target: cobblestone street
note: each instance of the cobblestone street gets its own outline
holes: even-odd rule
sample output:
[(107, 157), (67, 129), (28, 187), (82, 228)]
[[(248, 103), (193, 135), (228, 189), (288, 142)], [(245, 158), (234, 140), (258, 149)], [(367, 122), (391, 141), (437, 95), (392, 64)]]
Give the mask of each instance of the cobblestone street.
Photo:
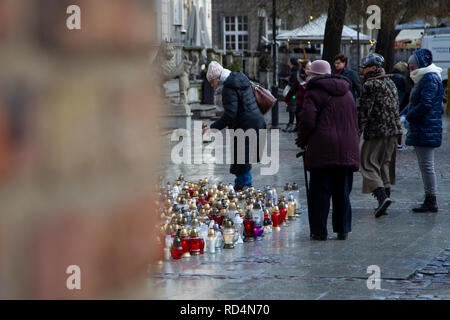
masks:
[[(336, 241), (336, 235), (331, 232), (331, 217), (329, 217), (329, 240), (324, 242), (313, 242), (309, 240), (308, 220), (306, 213), (279, 232), (265, 235), (264, 241), (240, 244), (234, 250), (225, 250), (215, 255), (204, 254), (187, 260), (167, 261), (151, 267), (153, 272), (146, 286), (142, 288), (142, 295), (152, 299), (338, 299), (450, 299), (450, 146), (449, 121), (447, 116), (444, 120), (444, 143), (436, 154), (436, 166), (438, 182), (439, 213), (416, 214), (411, 211), (412, 207), (423, 200), (422, 180), (417, 165), (417, 160), (412, 147), (397, 153), (397, 184), (391, 189), (394, 202), (388, 211), (389, 215), (376, 219), (371, 214), (377, 202), (372, 196), (361, 194), (362, 179), (359, 172), (355, 172), (353, 190), (351, 195), (353, 212), (352, 230), (347, 241)], [(300, 186), (301, 206), (306, 207), (303, 169), (301, 161), (294, 157), (298, 150), (294, 143), (295, 134), (280, 132), (280, 171), (274, 176), (259, 176), (259, 164), (253, 167), (253, 182), (256, 188), (269, 184), (281, 191), (286, 182), (295, 182)], [(228, 174), (228, 165), (173, 165), (170, 161), (170, 147), (165, 152), (164, 167), (164, 182), (174, 180), (182, 173), (187, 181), (194, 181), (207, 176), (213, 176), (226, 183), (233, 183), (233, 176)], [(372, 265), (379, 266), (381, 271), (381, 289), (368, 289), (367, 280), (371, 274), (366, 269)], [(280, 123), (286, 123), (287, 115), (281, 106), (280, 111)]]

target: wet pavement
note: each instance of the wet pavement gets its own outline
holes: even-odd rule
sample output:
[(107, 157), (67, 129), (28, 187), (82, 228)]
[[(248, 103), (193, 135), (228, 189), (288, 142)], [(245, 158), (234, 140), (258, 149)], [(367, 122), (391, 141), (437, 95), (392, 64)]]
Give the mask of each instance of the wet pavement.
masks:
[[(300, 218), (278, 232), (266, 235), (263, 241), (240, 244), (234, 249), (223, 251), (214, 255), (207, 254), (176, 261), (166, 261), (148, 268), (153, 272), (138, 297), (154, 299), (324, 299), (450, 299), (450, 120), (445, 117), (443, 146), (436, 152), (436, 165), (438, 184), (438, 197), (439, 213), (414, 214), (410, 209), (423, 199), (423, 186), (415, 155), (412, 148), (397, 153), (397, 184), (391, 189), (394, 202), (388, 210), (389, 215), (377, 219), (371, 214), (377, 203), (373, 196), (361, 194), (362, 179), (359, 171), (354, 174), (354, 185), (351, 197), (353, 210), (352, 231), (346, 241), (339, 241), (332, 232), (331, 221), (329, 216), (329, 240), (324, 242), (310, 241), (307, 214), (303, 214)], [(295, 182), (300, 186), (301, 206), (306, 207), (303, 167), (301, 162), (294, 157), (298, 150), (294, 143), (295, 133), (280, 133), (280, 171), (274, 176), (259, 176), (259, 165), (253, 166), (253, 182), (256, 188), (269, 184), (281, 191), (286, 182)], [(213, 176), (226, 183), (233, 183), (233, 176), (228, 174), (228, 165), (203, 164), (199, 165), (175, 165), (170, 162), (171, 138), (167, 136), (167, 149), (159, 172), (164, 172), (164, 181), (172, 181), (182, 173), (187, 181), (196, 181), (201, 178)], [(381, 289), (368, 289), (367, 280), (373, 273), (367, 271), (371, 265), (379, 266), (381, 273)], [(280, 123), (286, 122), (287, 115), (281, 107)]]

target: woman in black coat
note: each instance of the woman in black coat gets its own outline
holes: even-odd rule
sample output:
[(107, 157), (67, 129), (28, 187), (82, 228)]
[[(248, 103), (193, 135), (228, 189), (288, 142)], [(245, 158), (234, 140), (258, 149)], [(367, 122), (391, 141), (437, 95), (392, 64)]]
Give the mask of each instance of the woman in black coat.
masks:
[(251, 163), (253, 159), (259, 160), (258, 154), (260, 149), (258, 130), (266, 128), (265, 120), (258, 106), (249, 81), (246, 75), (241, 72), (232, 72), (228, 69), (224, 69), (218, 62), (212, 61), (208, 68), (207, 79), (213, 87), (217, 88), (219, 84), (223, 84), (222, 97), (222, 102), (224, 109), (224, 113), (221, 118), (212, 124), (210, 128), (221, 130), (227, 127), (230, 129), (241, 129), (245, 132), (250, 129), (256, 130), (257, 145), (256, 147), (257, 155), (250, 154), (250, 140), (246, 136), (245, 145), (245, 163), (241, 164), (237, 163), (238, 154), (237, 139), (234, 137), (234, 160), (230, 168), (230, 172), (236, 176), (235, 183), (235, 189), (242, 190), (243, 188), (252, 186)]
[[(295, 130), (294, 122), (295, 118), (296, 110), (297, 108), (295, 100), (290, 99), (288, 103), (287, 104), (287, 112), (289, 112), (289, 122), (286, 128), (281, 131), (285, 132), (294, 132)], [(298, 58), (290, 58), (288, 64), (290, 68), (290, 75), (288, 79), (288, 85), (291, 89), (293, 87), (300, 69), (299, 68)]]

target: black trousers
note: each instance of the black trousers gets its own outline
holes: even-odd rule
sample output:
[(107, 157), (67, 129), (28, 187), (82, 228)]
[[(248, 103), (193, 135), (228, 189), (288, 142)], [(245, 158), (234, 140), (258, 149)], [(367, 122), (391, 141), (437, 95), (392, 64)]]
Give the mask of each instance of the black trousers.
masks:
[(333, 204), (332, 222), (333, 232), (340, 233), (347, 233), (351, 231), (351, 219), (352, 213), (351, 208), (350, 197), (353, 181), (353, 172), (349, 169), (342, 166), (337, 168), (332, 168), (314, 169), (310, 170), (309, 199), (308, 218), (309, 216), (310, 233), (319, 236), (327, 236), (327, 222), (330, 206), (330, 197), (332, 198)]

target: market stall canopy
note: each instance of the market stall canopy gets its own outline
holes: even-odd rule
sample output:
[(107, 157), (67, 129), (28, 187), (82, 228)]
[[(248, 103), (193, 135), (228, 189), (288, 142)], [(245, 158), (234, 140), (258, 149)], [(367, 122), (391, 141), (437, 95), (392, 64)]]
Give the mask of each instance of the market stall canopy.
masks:
[[(287, 40), (320, 41), (324, 40), (325, 29), (327, 17), (327, 15), (323, 15), (318, 18), (301, 27), (283, 32), (277, 35), (277, 40)], [(351, 28), (344, 25), (342, 33), (342, 40), (347, 41), (353, 40), (356, 41), (357, 39), (357, 31)], [(360, 32), (359, 37), (361, 42), (367, 43), (372, 39), (368, 36)]]
[(423, 36), (424, 31), (423, 27), (422, 29), (404, 29), (400, 31), (395, 40), (395, 47), (398, 48), (420, 48), (421, 46), (421, 40)]

